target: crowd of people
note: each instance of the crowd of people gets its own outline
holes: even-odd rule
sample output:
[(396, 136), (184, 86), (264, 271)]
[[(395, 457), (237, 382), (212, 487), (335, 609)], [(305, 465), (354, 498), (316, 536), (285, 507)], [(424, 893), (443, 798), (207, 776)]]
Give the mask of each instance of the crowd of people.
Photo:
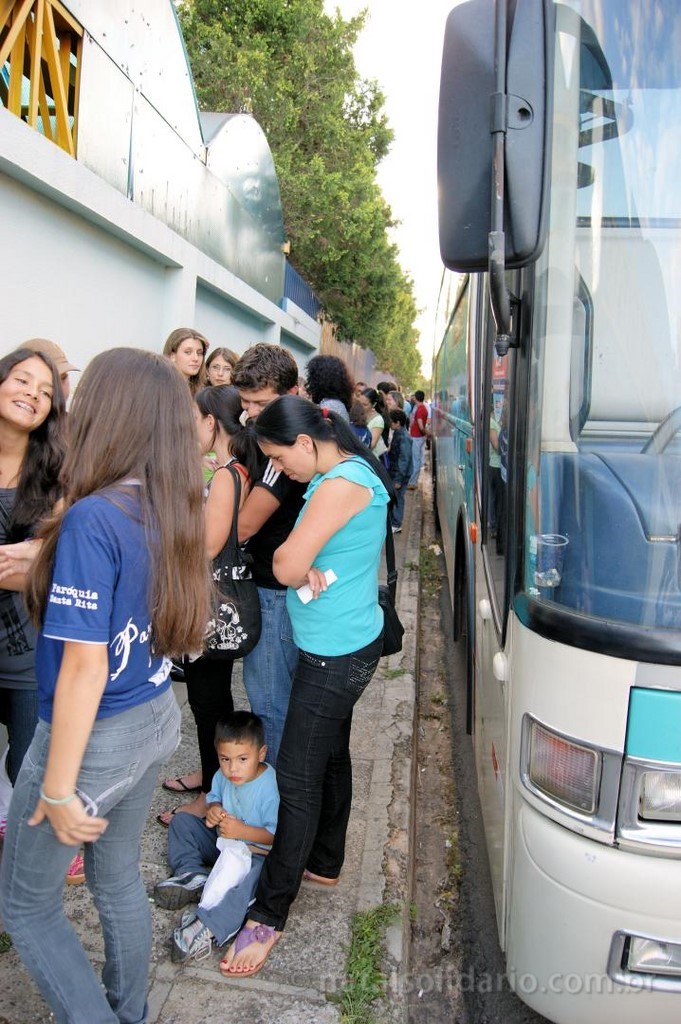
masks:
[[(309, 360), (303, 379), (291, 354), (280, 346), (257, 343), (240, 356), (227, 348), (215, 348), (196, 330), (181, 327), (170, 334), (161, 354), (119, 347), (94, 357), (85, 370), (66, 414), (71, 364), (56, 343), (34, 338), (0, 360), (0, 718), (8, 732), (6, 772), (13, 791), (6, 823), (0, 877), (0, 912), (15, 946), (59, 1023), (144, 1022), (152, 922), (139, 868), (140, 842), (160, 770), (179, 743), (180, 714), (171, 687), (171, 669), (182, 667), (197, 737), (197, 770), (162, 783), (165, 791), (192, 797), (157, 816), (168, 832), (171, 875), (154, 887), (156, 904), (185, 911), (173, 935), (173, 958), (180, 961), (208, 955), (215, 944), (226, 947), (219, 966), (225, 975), (248, 976), (260, 970), (281, 935), (302, 880), (335, 887), (341, 874), (353, 790), (349, 746), (353, 708), (375, 672), (382, 651), (383, 613), (378, 601), (378, 570), (386, 529), (401, 532), (406, 490), (416, 487), (430, 422), (421, 390), (407, 399), (393, 382), (355, 383), (341, 358), (321, 354)], [(209, 568), (235, 530), (246, 554), (260, 603), (261, 637), (242, 662), (249, 712), (235, 712), (231, 693), (232, 661), (203, 648), (214, 595)], [(106, 961), (98, 978), (63, 910), (64, 878), (88, 883), (100, 916)]]

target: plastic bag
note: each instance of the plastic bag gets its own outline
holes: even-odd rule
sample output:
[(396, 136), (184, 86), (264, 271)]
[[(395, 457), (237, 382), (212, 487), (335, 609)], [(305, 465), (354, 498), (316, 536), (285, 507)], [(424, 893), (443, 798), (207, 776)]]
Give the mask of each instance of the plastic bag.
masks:
[(251, 866), (251, 853), (245, 843), (239, 840), (227, 839), (220, 837), (216, 844), (221, 851), (218, 859), (212, 869), (203, 890), (200, 908), (208, 910), (218, 905), (227, 893), (244, 879), (250, 870)]

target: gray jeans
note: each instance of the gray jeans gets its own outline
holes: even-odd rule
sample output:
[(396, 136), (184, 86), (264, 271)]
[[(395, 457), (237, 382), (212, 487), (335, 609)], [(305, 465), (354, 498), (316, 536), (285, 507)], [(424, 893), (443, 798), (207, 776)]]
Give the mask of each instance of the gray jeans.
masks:
[(144, 1024), (147, 1013), (148, 970), (151, 948), (151, 923), (148, 899), (139, 871), (140, 841), (160, 768), (179, 743), (180, 712), (171, 689), (151, 701), (95, 723), (83, 759), (77, 785), (97, 806), (99, 815), (108, 818), (108, 828), (96, 842), (85, 844), (85, 872), (101, 922), (105, 945), (105, 961), (100, 982), (74, 930), (63, 911), (63, 890), (65, 873), (77, 848), (59, 843), (47, 819), (32, 827), (26, 823), (37, 803), (49, 749), (50, 726), (40, 720), (16, 783), (10, 808), (0, 876), (0, 907), (4, 922), (27, 969), (60, 1024)]

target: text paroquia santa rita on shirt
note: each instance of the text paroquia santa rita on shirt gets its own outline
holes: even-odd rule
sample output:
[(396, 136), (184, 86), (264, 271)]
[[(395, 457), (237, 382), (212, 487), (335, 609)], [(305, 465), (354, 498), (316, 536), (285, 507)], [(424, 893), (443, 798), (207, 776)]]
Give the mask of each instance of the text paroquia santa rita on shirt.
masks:
[(81, 589), (71, 586), (65, 586), (53, 583), (49, 597), (49, 603), (63, 605), (72, 606), (89, 610), (97, 610), (99, 596), (97, 591), (92, 591), (88, 589)]

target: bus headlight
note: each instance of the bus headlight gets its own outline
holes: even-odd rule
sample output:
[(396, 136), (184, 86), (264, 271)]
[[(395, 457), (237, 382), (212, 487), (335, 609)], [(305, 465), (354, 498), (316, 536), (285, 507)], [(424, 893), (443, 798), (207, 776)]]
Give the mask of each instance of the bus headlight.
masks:
[(530, 717), (526, 716), (527, 737), (524, 782), (532, 790), (550, 800), (586, 815), (593, 815), (597, 806), (601, 769), (601, 757), (599, 751), (554, 732)]
[(618, 825), (617, 829), (620, 845), (634, 846), (641, 852), (653, 854), (679, 856), (681, 852), (681, 767), (662, 762), (651, 762), (636, 758), (627, 757), (624, 761), (617, 819)]
[(642, 772), (639, 807), (639, 817), (645, 820), (681, 822), (681, 772), (656, 770)]
[(662, 941), (655, 939), (631, 936), (629, 943), (627, 962), (627, 967), (629, 971), (642, 973), (681, 976), (681, 948), (678, 944)]

